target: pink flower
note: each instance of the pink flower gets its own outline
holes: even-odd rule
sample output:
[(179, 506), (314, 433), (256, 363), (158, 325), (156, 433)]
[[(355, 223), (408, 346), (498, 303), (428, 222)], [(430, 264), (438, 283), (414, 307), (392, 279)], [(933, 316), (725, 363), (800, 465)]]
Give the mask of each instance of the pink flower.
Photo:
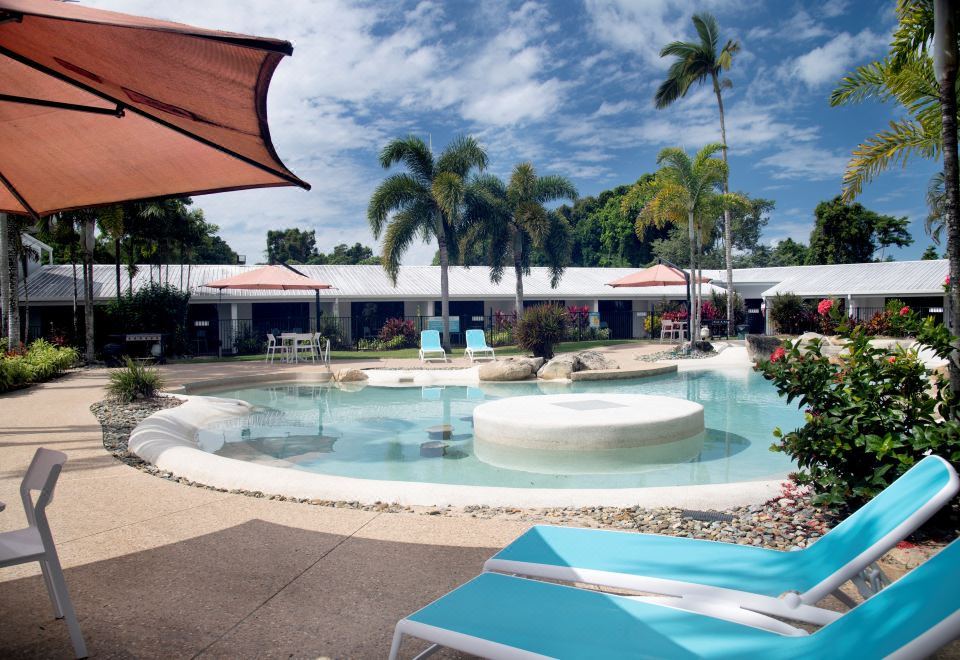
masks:
[(770, 355), (770, 362), (774, 363), (785, 357), (785, 351), (783, 347), (779, 347)]
[(827, 315), (830, 311), (833, 306), (833, 301), (829, 299), (822, 299), (818, 305), (817, 310), (820, 315)]
[(951, 285), (950, 284), (950, 276), (947, 276), (944, 281), (944, 285), (947, 286)]
[(896, 362), (896, 357), (892, 356), (887, 358), (888, 363), (893, 364)]
[(899, 313), (900, 317), (908, 315), (911, 309), (907, 306), (905, 306), (900, 309)]

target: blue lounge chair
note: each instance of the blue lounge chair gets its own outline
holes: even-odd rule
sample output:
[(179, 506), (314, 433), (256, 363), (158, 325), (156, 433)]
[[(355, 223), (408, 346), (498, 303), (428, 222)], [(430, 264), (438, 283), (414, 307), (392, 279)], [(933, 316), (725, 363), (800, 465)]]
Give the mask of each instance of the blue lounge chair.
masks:
[(882, 492), (811, 546), (791, 552), (711, 541), (627, 532), (548, 526), (535, 526), (486, 562), (483, 570), (571, 582), (586, 583), (640, 592), (721, 600), (752, 611), (823, 625), (840, 615), (815, 605), (833, 592), (850, 607), (852, 602), (838, 587), (852, 579), (865, 598), (883, 588), (886, 578), (873, 563), (932, 516), (957, 493), (960, 482), (951, 464), (939, 457), (929, 455)]
[(435, 330), (425, 330), (421, 332), (421, 346), (419, 350), (419, 355), (421, 362), (433, 359), (441, 359), (447, 362), (447, 356), (445, 351), (441, 345), (439, 332)]
[[(466, 331), (466, 342), (467, 344), (464, 355), (469, 358), (471, 362), (484, 358), (494, 360), (495, 356), (494, 349), (486, 344), (484, 331), (480, 329), (471, 329)], [(483, 354), (489, 353), (488, 356)]]
[(924, 658), (960, 634), (960, 603), (955, 586), (960, 583), (960, 541), (955, 541), (938, 554), (883, 591), (811, 634), (765, 616), (750, 613), (740, 621), (726, 618), (721, 604), (706, 602), (698, 613), (666, 605), (669, 600), (654, 603), (634, 598), (493, 573), (483, 574), (406, 618), (396, 626), (390, 658), (396, 658), (404, 634), (487, 658), (561, 658), (565, 659), (688, 658)]

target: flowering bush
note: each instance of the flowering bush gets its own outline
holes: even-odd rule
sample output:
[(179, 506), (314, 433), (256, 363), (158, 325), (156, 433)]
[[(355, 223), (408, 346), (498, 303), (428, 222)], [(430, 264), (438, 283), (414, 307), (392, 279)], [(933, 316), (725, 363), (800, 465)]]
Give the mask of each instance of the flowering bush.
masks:
[(378, 335), (378, 339), (385, 344), (390, 344), (391, 348), (401, 348), (409, 346), (415, 346), (417, 342), (416, 330), (413, 321), (399, 318), (389, 318), (385, 323)]
[(688, 313), (686, 309), (682, 309), (680, 310), (676, 310), (664, 312), (661, 316), (661, 320), (680, 321), (686, 321), (688, 317)]
[(833, 306), (833, 301), (830, 299), (824, 299), (819, 302), (817, 309), (818, 313), (823, 316), (828, 315), (830, 311)]
[(711, 321), (723, 318), (726, 312), (723, 312), (714, 305), (712, 301), (708, 300), (703, 300), (701, 307), (701, 319), (704, 321)]
[[(779, 440), (770, 449), (791, 455), (800, 467), (795, 478), (798, 483), (811, 485), (815, 491), (814, 501), (836, 508), (853, 507), (869, 499), (931, 451), (960, 466), (960, 424), (954, 419), (955, 404), (944, 376), (928, 371), (915, 355), (899, 349), (893, 352), (872, 346), (862, 328), (852, 330), (845, 355), (839, 362), (822, 355), (819, 340), (809, 341), (803, 351), (790, 341), (755, 368), (776, 387), (781, 396), (805, 409), (805, 425), (792, 431), (776, 428), (773, 435)], [(950, 355), (952, 338), (943, 326), (908, 314), (914, 335), (940, 357)]]

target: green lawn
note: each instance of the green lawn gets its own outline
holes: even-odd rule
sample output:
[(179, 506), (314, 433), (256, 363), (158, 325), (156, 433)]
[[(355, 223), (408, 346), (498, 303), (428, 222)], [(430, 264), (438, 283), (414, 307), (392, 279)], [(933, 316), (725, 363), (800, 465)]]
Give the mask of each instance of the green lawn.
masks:
[[(388, 351), (351, 351), (347, 350), (331, 351), (331, 360), (366, 360), (418, 358), (418, 349), (414, 348), (403, 349)], [(595, 340), (593, 341), (577, 341), (565, 342), (556, 347), (555, 352), (575, 352), (605, 346), (645, 342), (649, 340)], [(222, 358), (210, 357), (175, 359), (168, 361), (172, 364), (187, 363), (194, 364), (212, 362), (242, 362), (264, 360), (265, 356), (261, 355), (226, 356)], [(502, 346), (495, 349), (498, 356), (525, 354), (525, 351), (516, 346)], [(454, 348), (452, 354), (455, 358), (463, 355), (463, 349)]]

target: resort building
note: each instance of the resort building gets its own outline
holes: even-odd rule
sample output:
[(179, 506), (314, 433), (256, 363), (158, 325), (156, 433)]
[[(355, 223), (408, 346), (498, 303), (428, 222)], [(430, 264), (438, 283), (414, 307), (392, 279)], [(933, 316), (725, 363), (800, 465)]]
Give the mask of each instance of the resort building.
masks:
[[(212, 265), (142, 265), (131, 279), (125, 266), (121, 269), (120, 296), (157, 282), (190, 292), (189, 332), (198, 352), (232, 352), (236, 336), (258, 336), (272, 331), (317, 328), (317, 309), (323, 324), (336, 323), (345, 342), (375, 336), (388, 318), (414, 318), (419, 328), (437, 324), (440, 313), (439, 266), (402, 266), (395, 286), (381, 266), (343, 265), (295, 266), (298, 271), (313, 279), (331, 284), (334, 288), (322, 291), (216, 290), (202, 285), (256, 266)], [(842, 298), (851, 317), (869, 318), (892, 299), (899, 299), (919, 310), (942, 318), (945, 302), (943, 284), (949, 269), (946, 260), (734, 269), (735, 290), (744, 298), (747, 314), (744, 332), (773, 332), (769, 317), (770, 302), (777, 294), (792, 293), (807, 299)], [(634, 268), (568, 268), (556, 288), (550, 286), (549, 269), (534, 267), (524, 279), (525, 306), (549, 301), (582, 310), (596, 328), (608, 329), (609, 339), (649, 338), (647, 317), (668, 305), (684, 302), (687, 294), (685, 286), (614, 288), (607, 284), (638, 270)], [(450, 267), (450, 299), (451, 329), (456, 343), (467, 329), (491, 326), (499, 316), (514, 313), (514, 281), (512, 272), (506, 272), (499, 284), (490, 282), (488, 267)], [(70, 265), (37, 265), (30, 270), (29, 285), (31, 337), (71, 325), (75, 291), (83, 292)], [(115, 266), (102, 264), (94, 266), (94, 303), (104, 305), (117, 297)], [(703, 297), (725, 292), (726, 273), (722, 270), (704, 270)], [(97, 334), (122, 331), (99, 328)]]

